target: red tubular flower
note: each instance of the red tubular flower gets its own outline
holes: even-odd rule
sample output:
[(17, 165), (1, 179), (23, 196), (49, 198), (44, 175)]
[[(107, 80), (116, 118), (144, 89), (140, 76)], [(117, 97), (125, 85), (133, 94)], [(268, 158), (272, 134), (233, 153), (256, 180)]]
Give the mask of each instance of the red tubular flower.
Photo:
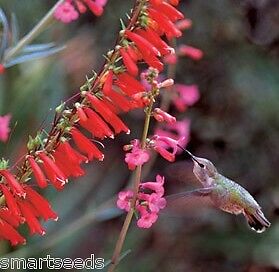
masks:
[(107, 75), (105, 79), (105, 81), (103, 87), (103, 93), (106, 94), (110, 92), (112, 88), (113, 78), (113, 71), (111, 70), (109, 70)]
[(162, 13), (168, 17), (170, 21), (174, 22), (176, 21), (184, 18), (184, 15), (179, 11), (175, 8), (166, 2), (162, 2), (161, 4), (157, 5), (153, 5), (154, 9), (155, 9), (161, 13)]
[(1, 190), (2, 192), (5, 197), (5, 201), (7, 206), (13, 215), (15, 217), (20, 218), (20, 211), (17, 204), (15, 197), (13, 196), (9, 190), (5, 185), (1, 184)]
[(131, 45), (129, 45), (129, 47), (128, 45), (126, 49), (127, 51), (127, 52), (134, 62), (136, 62), (141, 59), (142, 59), (142, 55), (140, 53), (137, 49), (137, 48)]
[(56, 220), (54, 221), (58, 220), (58, 216), (52, 209), (48, 201), (44, 198), (38, 193), (30, 187), (26, 185), (25, 189), (27, 194), (26, 200), (28, 200), (33, 207), (37, 212), (37, 214), (45, 220), (45, 221), (51, 219)]
[[(78, 107), (79, 111), (77, 111), (79, 118), (79, 124), (84, 128), (90, 132), (91, 132), (92, 136), (95, 137), (102, 139), (106, 137), (110, 137), (113, 138), (113, 133), (107, 125), (102, 119), (100, 116), (90, 109), (88, 108), (84, 108)], [(82, 118), (83, 114), (86, 118)]]
[[(121, 83), (122, 85), (118, 86), (129, 96), (130, 96), (140, 92), (144, 92), (145, 90), (144, 86), (137, 80), (129, 75), (130, 74), (125, 73), (121, 73), (117, 75), (117, 77)], [(126, 89), (124, 91), (122, 88), (123, 84), (124, 85)], [(127, 94), (126, 90), (130, 90), (129, 91)]]
[(38, 154), (39, 158), (43, 161), (43, 165), (45, 170), (48, 177), (52, 183), (58, 190), (63, 188), (63, 187), (68, 181), (64, 173), (59, 168), (51, 158), (47, 156), (44, 152), (38, 152)]
[(0, 210), (0, 218), (7, 222), (9, 224), (14, 227), (18, 227), (20, 223), (22, 223), (24, 222), (24, 218), (20, 217), (21, 218), (16, 217), (7, 207), (2, 207)]
[(163, 69), (163, 64), (157, 58), (157, 56), (160, 56), (160, 51), (151, 43), (148, 40), (137, 34), (126, 30), (125, 34), (126, 32), (127, 37), (135, 43), (142, 55), (142, 57), (146, 63), (150, 66), (155, 68), (162, 72)]
[[(97, 138), (98, 137), (102, 139), (106, 137), (114, 138), (114, 137), (113, 133), (109, 127), (100, 116), (91, 109), (89, 108), (85, 108), (85, 111), (88, 117), (88, 121), (89, 128), (91, 128), (90, 132), (94, 135), (94, 130), (96, 133), (95, 132)], [(98, 135), (100, 136), (97, 136)]]
[(114, 104), (115, 105), (119, 107), (122, 111), (127, 112), (133, 108), (134, 108), (135, 105), (130, 101), (123, 95), (113, 90), (111, 90), (107, 95), (109, 98)]
[[(68, 142), (64, 142), (59, 144), (55, 151), (54, 156), (55, 161), (58, 166), (67, 176), (68, 177), (72, 176), (75, 177), (79, 177), (85, 174), (85, 171), (79, 165), (83, 162), (88, 162), (88, 158), (84, 156), (79, 153), (72, 148)], [(64, 162), (67, 161), (67, 163)]]
[(12, 246), (15, 246), (19, 244), (25, 244), (26, 241), (24, 237), (23, 237), (9, 224), (5, 221), (4, 220), (0, 220), (0, 232), (1, 238), (3, 238), (10, 241)]
[(35, 160), (32, 156), (28, 156), (27, 159), (29, 163), (34, 175), (38, 185), (40, 188), (44, 188), (47, 187), (48, 184), (45, 176), (43, 172)]
[(19, 196), (24, 197), (25, 197), (26, 194), (23, 188), (19, 182), (17, 180), (8, 170), (4, 169), (0, 170), (0, 175), (2, 175), (6, 180), (9, 186), (13, 192)]
[(94, 2), (95, 1), (89, 0), (83, 0), (92, 12), (94, 14), (97, 16), (101, 16), (103, 13), (103, 7)]
[(104, 158), (104, 156), (90, 140), (82, 134), (79, 130), (74, 127), (72, 127), (71, 132), (73, 139), (76, 145), (81, 152), (86, 154), (88, 159), (92, 161), (95, 157), (96, 158), (99, 160), (103, 160)]
[(150, 4), (153, 5), (157, 5), (162, 4), (163, 0), (149, 0)]
[(92, 107), (104, 118), (104, 120), (112, 126), (116, 134), (120, 133), (122, 131), (126, 132), (128, 135), (130, 132), (130, 131), (117, 115), (111, 111), (110, 110), (110, 109), (105, 106), (103, 102), (93, 95), (89, 93), (87, 93), (86, 96), (90, 102)]
[(160, 73), (163, 70), (164, 66), (162, 62), (153, 55), (147, 54), (143, 54), (143, 58), (146, 63), (151, 67), (156, 68)]
[(125, 30), (125, 34), (130, 40), (134, 42), (142, 54), (148, 54), (156, 56), (160, 56), (160, 54), (159, 50), (148, 41), (144, 38), (137, 34), (128, 30)]
[(149, 16), (156, 22), (158, 23), (168, 39), (169, 40), (175, 37), (179, 38), (182, 34), (182, 32), (170, 21), (168, 17), (154, 9), (150, 8), (149, 7), (148, 12)]
[(122, 57), (123, 62), (127, 70), (131, 75), (136, 76), (138, 75), (138, 68), (135, 62), (134, 61), (127, 52), (124, 48), (120, 48), (120, 53)]
[(36, 233), (43, 235), (45, 234), (45, 229), (43, 228), (38, 220), (34, 214), (34, 209), (29, 202), (20, 200), (18, 203), (19, 206), (22, 214), (25, 218), (30, 231), (31, 236), (32, 235)]
[(111, 100), (111, 99), (108, 98), (110, 97), (104, 96), (103, 99), (104, 100), (102, 100), (106, 107), (107, 107), (113, 112), (116, 114), (120, 113), (120, 108), (115, 105)]
[(146, 28), (145, 30), (141, 29), (137, 29), (136, 32), (138, 34), (147, 40), (157, 48), (161, 54), (162, 55), (166, 55), (171, 53), (174, 49), (169, 47), (167, 43), (163, 41), (159, 35), (154, 31), (150, 28)]
[(176, 6), (178, 5), (180, 0), (168, 0), (168, 1), (171, 5)]
[(79, 118), (79, 121), (83, 123), (87, 122), (88, 121), (88, 117), (87, 116), (83, 110), (83, 108), (81, 107), (77, 107), (77, 114)]
[(59, 153), (64, 154), (65, 158), (67, 158), (67, 160), (74, 164), (80, 164), (84, 162), (87, 163), (88, 161), (87, 157), (86, 157), (78, 152), (79, 151), (74, 150), (69, 143), (70, 142), (65, 141), (65, 142), (59, 144), (58, 148), (56, 148), (56, 152), (61, 152)]

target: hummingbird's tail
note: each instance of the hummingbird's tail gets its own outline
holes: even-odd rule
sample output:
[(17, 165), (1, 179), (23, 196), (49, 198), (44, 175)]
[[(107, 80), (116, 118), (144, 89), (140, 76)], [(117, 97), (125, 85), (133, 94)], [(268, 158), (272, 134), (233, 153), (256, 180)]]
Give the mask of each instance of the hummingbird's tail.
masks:
[(264, 232), (266, 229), (266, 228), (270, 227), (271, 223), (266, 219), (263, 213), (260, 208), (257, 208), (253, 213), (246, 211), (244, 213), (245, 216), (249, 225), (251, 228), (252, 229), (257, 232), (260, 233)]

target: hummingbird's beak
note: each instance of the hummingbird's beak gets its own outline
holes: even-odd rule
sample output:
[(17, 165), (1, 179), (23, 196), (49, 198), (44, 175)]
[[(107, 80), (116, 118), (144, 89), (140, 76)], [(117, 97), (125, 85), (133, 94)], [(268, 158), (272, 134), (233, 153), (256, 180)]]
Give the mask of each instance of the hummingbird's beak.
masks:
[(189, 151), (178, 144), (177, 146), (181, 149), (187, 154), (191, 157), (191, 159), (199, 164), (200, 164), (194, 155)]

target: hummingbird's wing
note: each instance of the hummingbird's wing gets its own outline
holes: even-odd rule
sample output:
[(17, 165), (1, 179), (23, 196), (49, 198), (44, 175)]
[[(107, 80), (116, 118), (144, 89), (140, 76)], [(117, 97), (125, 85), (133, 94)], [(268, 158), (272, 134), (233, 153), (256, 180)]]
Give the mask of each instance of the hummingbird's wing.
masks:
[(166, 197), (167, 200), (175, 199), (183, 197), (193, 197), (191, 196), (202, 197), (209, 196), (212, 191), (214, 187), (208, 187), (206, 188), (200, 188), (189, 191), (182, 192), (180, 193), (174, 194), (167, 196)]
[(199, 214), (206, 213), (210, 210), (216, 210), (212, 208), (215, 207), (214, 206), (211, 200), (210, 195), (214, 187), (207, 188), (200, 188), (189, 191), (186, 191), (179, 193), (166, 196), (167, 204), (166, 209), (161, 211), (169, 217), (199, 217)]

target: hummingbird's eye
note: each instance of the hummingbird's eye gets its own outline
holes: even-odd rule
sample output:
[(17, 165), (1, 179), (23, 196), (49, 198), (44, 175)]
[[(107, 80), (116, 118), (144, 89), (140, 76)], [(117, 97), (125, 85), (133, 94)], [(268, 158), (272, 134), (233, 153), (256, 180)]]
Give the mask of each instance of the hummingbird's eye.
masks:
[(200, 163), (199, 162), (199, 166), (202, 168), (205, 168), (205, 165)]

